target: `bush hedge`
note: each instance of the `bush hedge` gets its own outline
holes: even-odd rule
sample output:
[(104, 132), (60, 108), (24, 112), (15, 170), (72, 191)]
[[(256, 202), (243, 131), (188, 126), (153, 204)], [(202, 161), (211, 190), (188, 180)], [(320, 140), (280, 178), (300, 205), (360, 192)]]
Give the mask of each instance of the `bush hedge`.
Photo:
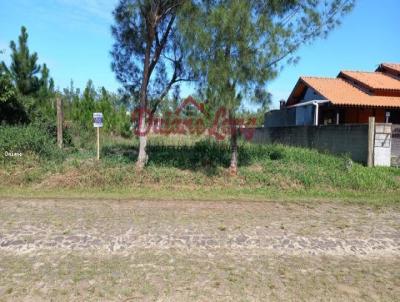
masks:
[(33, 153), (44, 159), (63, 159), (63, 152), (57, 148), (55, 138), (46, 127), (37, 125), (28, 125), (26, 126), (0, 126), (0, 150), (1, 158), (6, 159), (6, 152), (13, 153)]

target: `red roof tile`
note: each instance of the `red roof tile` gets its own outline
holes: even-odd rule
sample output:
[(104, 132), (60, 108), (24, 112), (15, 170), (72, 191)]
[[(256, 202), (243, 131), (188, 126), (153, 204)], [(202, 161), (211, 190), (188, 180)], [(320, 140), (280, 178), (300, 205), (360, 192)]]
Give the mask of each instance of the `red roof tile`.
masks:
[[(327, 78), (305, 77), (301, 77), (296, 87), (304, 84), (314, 89), (324, 97), (336, 105), (348, 105), (363, 106), (386, 107), (400, 107), (400, 97), (376, 96), (370, 95), (341, 78)], [(294, 104), (290, 100), (291, 96), (288, 101), (288, 105)]]
[(384, 68), (394, 71), (398, 73), (400, 73), (400, 64), (394, 63), (383, 63), (380, 65)]
[(384, 73), (380, 72), (367, 72), (345, 71), (341, 71), (338, 77), (347, 79), (354, 82), (359, 85), (368, 89), (373, 93), (379, 90), (385, 90), (398, 91), (400, 94), (400, 81)]

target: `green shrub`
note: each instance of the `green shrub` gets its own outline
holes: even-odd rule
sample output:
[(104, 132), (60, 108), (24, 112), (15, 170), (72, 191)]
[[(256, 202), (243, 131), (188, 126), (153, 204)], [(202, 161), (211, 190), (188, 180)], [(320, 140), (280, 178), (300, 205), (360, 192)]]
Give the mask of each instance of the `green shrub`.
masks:
[[(30, 126), (41, 129), (48, 134), (48, 136), (52, 138), (56, 138), (57, 136), (57, 128), (56, 121), (50, 118), (46, 117), (42, 117), (41, 119), (38, 119)], [(71, 129), (67, 127), (64, 127), (63, 132), (63, 146), (66, 147), (72, 147), (73, 145)]]
[(63, 152), (57, 148), (55, 138), (50, 135), (47, 130), (34, 125), (30, 125), (28, 126), (0, 126), (0, 153), (4, 161), (6, 152), (23, 153), (29, 153), (31, 152), (43, 159), (54, 159), (58, 160), (63, 158)]

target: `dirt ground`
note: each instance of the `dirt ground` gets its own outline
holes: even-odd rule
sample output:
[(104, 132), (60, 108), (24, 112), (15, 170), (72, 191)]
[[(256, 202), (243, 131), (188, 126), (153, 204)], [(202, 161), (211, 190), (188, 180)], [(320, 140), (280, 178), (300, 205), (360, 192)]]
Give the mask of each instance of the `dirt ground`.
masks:
[(400, 294), (400, 208), (396, 206), (374, 207), (326, 202), (299, 203), (269, 202), (121, 201), (115, 200), (29, 199), (0, 199), (0, 301), (41, 301), (45, 300), (64, 301), (398, 301)]

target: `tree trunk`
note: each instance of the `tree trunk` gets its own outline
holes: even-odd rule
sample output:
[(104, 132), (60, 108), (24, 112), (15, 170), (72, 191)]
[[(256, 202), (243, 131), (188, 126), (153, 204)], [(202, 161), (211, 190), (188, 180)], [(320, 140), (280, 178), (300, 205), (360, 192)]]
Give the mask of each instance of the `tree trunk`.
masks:
[(146, 123), (145, 114), (144, 112), (142, 118), (139, 119), (139, 126), (138, 124), (139, 130), (139, 152), (136, 164), (136, 168), (139, 170), (143, 170), (143, 169), (147, 163), (148, 159), (148, 156), (146, 150), (147, 142)]
[(136, 164), (136, 168), (141, 171), (147, 163), (148, 157), (146, 150), (147, 140), (146, 124), (147, 102), (147, 89), (149, 81), (151, 71), (150, 70), (150, 62), (151, 48), (153, 36), (150, 35), (147, 42), (144, 64), (143, 74), (142, 78), (142, 82), (139, 97), (140, 101), (139, 110), (139, 119), (138, 123), (139, 137), (139, 152)]
[(238, 159), (238, 155), (237, 136), (237, 130), (235, 120), (233, 119), (231, 113), (230, 115), (230, 119), (231, 135), (230, 139), (231, 151), (230, 174), (233, 175), (237, 175)]
[[(146, 165), (148, 160), (148, 156), (146, 150), (147, 141), (146, 120), (146, 110), (144, 109), (140, 109), (139, 114), (138, 128), (139, 132), (138, 137), (139, 135), (139, 151), (137, 160), (136, 165), (137, 170), (142, 170), (145, 166)], [(147, 106), (146, 102), (142, 102), (144, 103), (143, 105), (141, 100), (140, 105), (141, 108), (146, 108)]]
[[(155, 16), (149, 16), (146, 19), (146, 24), (148, 32), (147, 37), (142, 80), (139, 97), (140, 102), (139, 115), (139, 123), (138, 127), (139, 133), (139, 152), (136, 167), (138, 170), (142, 170), (147, 163), (148, 157), (146, 150), (147, 140), (147, 127), (146, 123), (152, 122), (152, 118), (147, 119), (146, 114), (149, 113), (147, 101), (147, 89), (151, 75), (158, 61), (163, 49), (165, 48), (169, 34), (171, 30), (176, 16), (172, 16), (162, 37), (161, 41), (156, 40), (156, 48), (154, 52), (153, 58), (151, 58), (151, 51), (154, 40), (158, 38), (156, 30), (158, 24), (154, 21), (160, 16)], [(149, 13), (157, 13), (157, 11), (152, 11)]]

